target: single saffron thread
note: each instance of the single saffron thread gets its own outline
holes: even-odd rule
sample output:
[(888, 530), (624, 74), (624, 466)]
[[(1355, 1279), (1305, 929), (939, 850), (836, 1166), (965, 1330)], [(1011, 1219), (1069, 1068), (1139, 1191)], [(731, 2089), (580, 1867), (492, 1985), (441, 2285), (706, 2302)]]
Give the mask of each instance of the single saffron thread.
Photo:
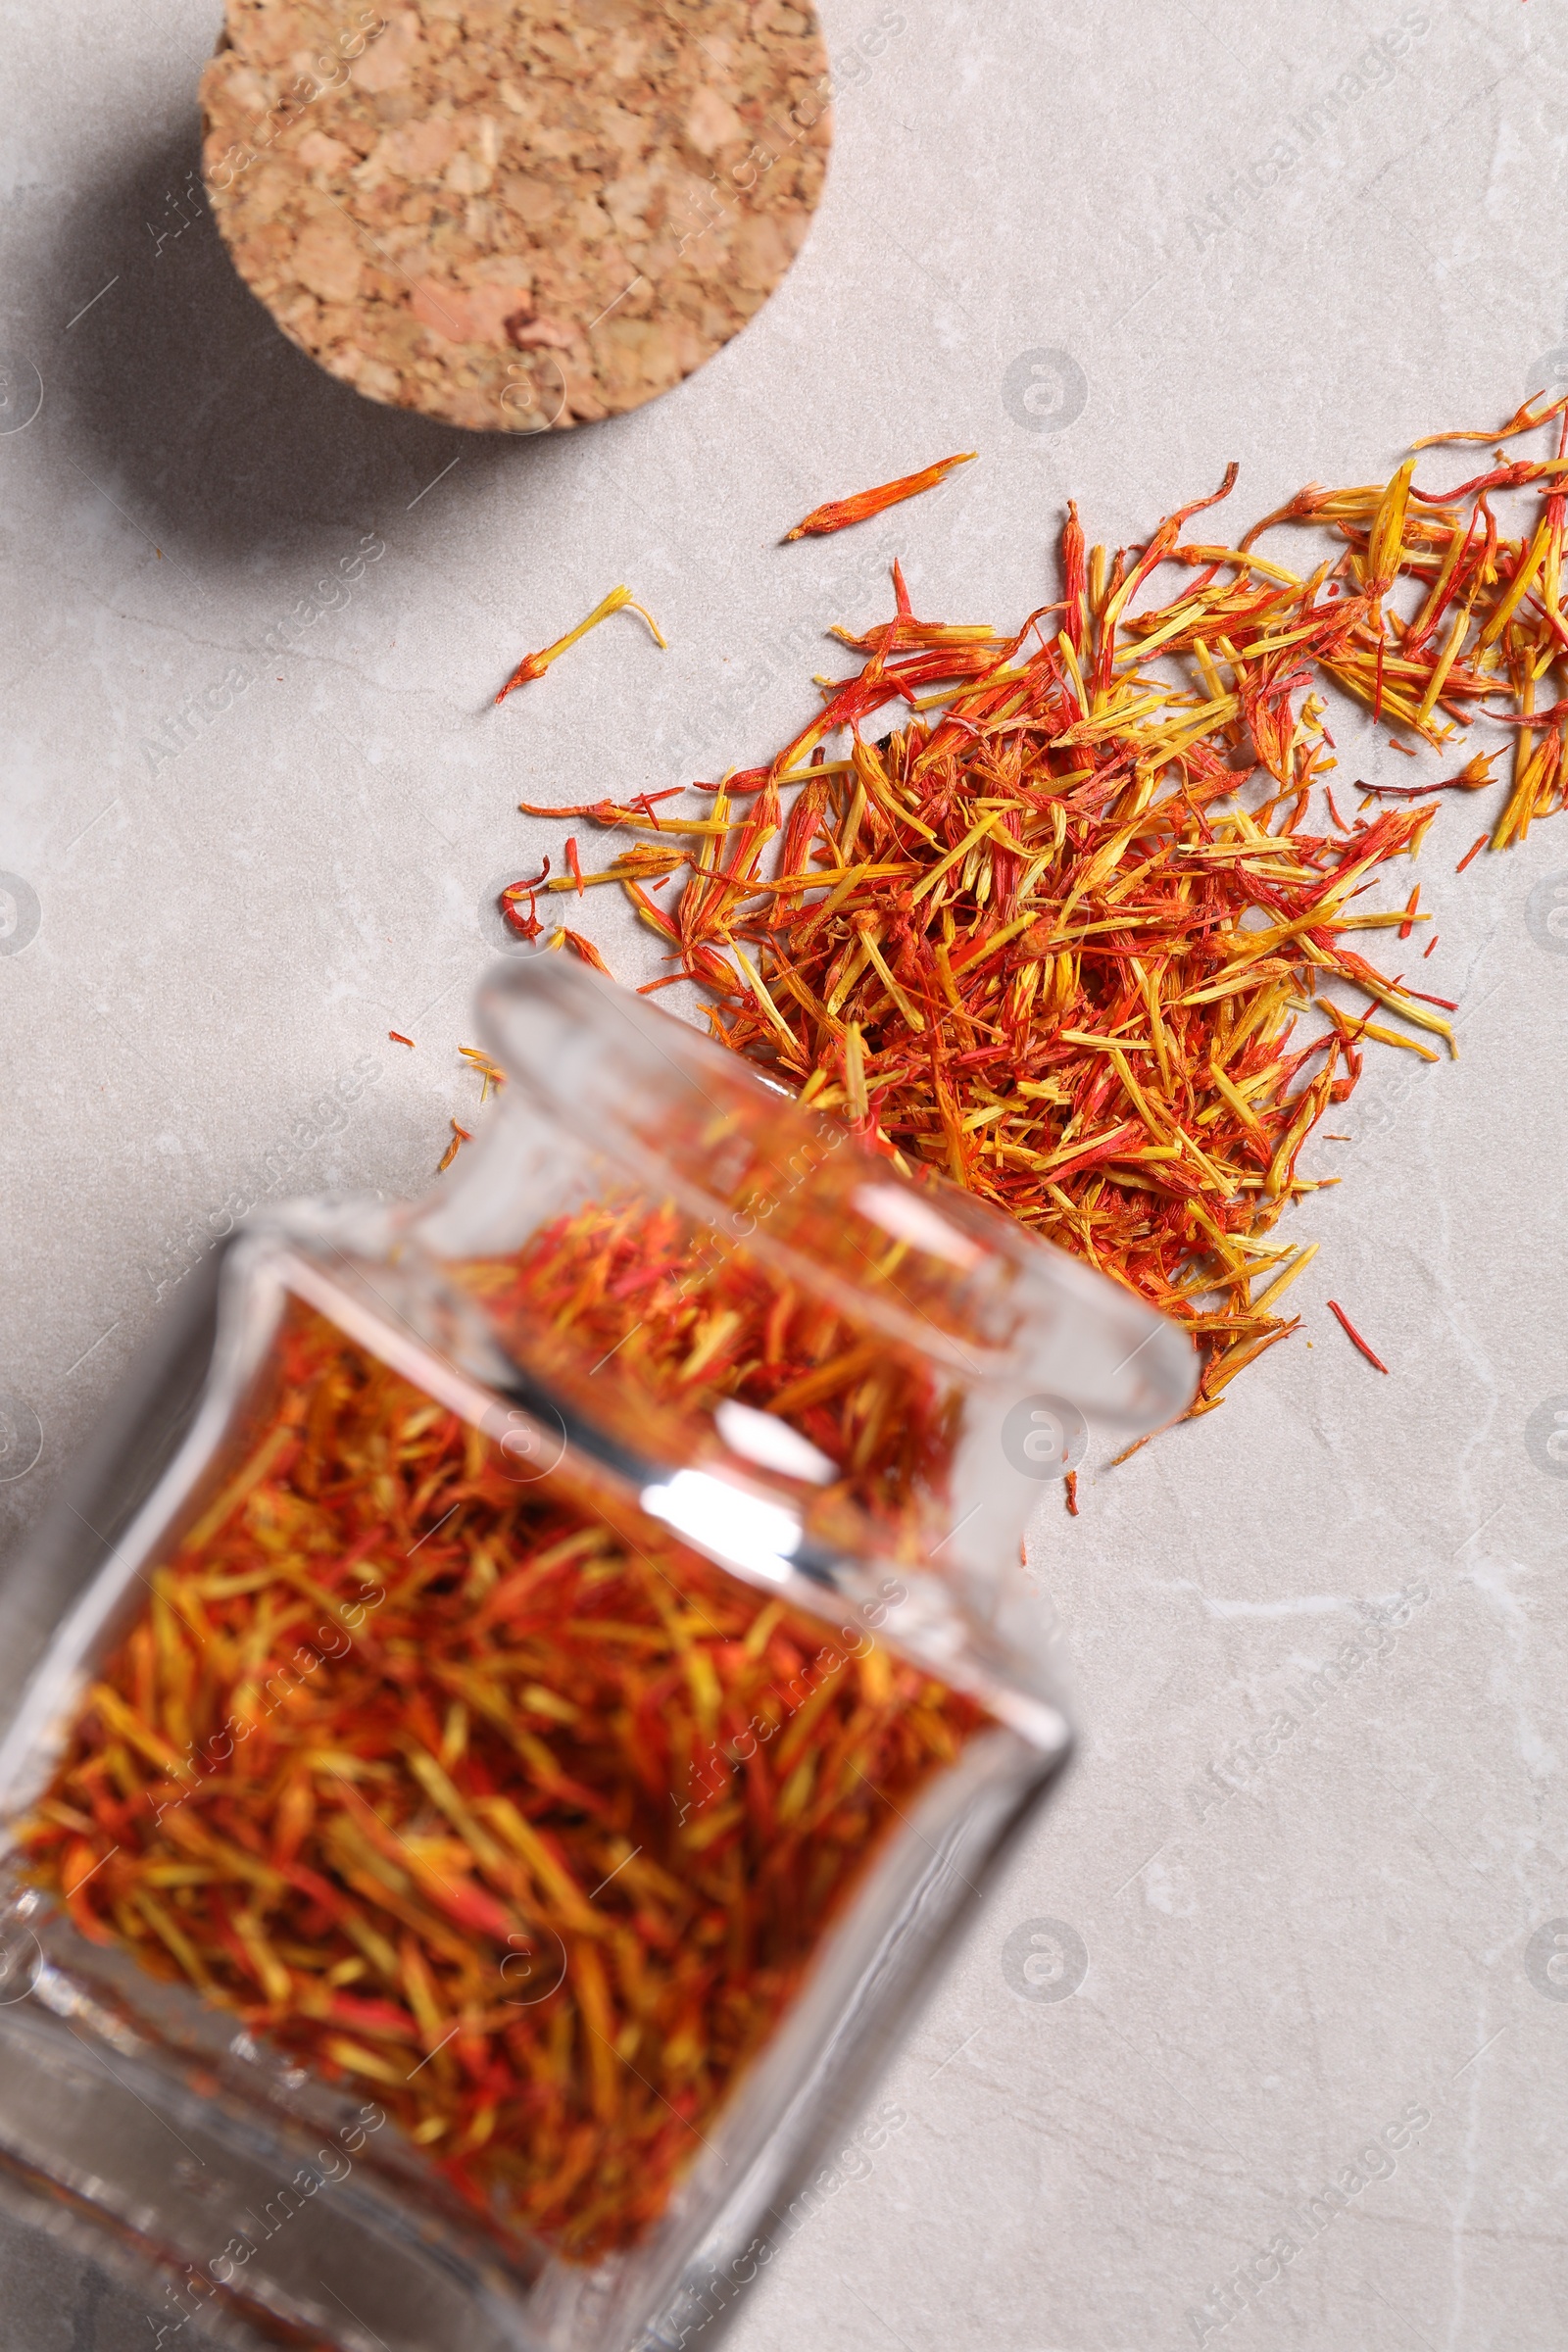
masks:
[(1355, 1348), (1381, 1373), (1388, 1374), (1389, 1368), (1375, 1352), (1356, 1329), (1343, 1308), (1331, 1298), (1326, 1302), (1330, 1310), (1336, 1317)]

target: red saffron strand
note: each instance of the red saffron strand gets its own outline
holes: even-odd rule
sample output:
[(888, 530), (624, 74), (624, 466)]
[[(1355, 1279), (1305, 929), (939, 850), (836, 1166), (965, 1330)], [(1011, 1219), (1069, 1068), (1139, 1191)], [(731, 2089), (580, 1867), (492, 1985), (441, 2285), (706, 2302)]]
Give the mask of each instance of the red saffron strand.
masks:
[(784, 535), (786, 544), (808, 535), (827, 535), (884, 512), (891, 507), (939, 485), (956, 467), (975, 459), (978, 452), (958, 453), (921, 470), (835, 502), (829, 502), (813, 510)]
[(1358, 1332), (1338, 1302), (1329, 1298), (1326, 1302), (1330, 1310), (1336, 1317), (1354, 1346), (1369, 1362), (1382, 1373), (1388, 1374), (1389, 1368), (1378, 1356)]
[(466, 1130), (453, 1118), (450, 1123), (453, 1131), (452, 1140), (438, 1165), (437, 1174), (444, 1173), (454, 1160), (463, 1144), (472, 1140), (471, 1131)]

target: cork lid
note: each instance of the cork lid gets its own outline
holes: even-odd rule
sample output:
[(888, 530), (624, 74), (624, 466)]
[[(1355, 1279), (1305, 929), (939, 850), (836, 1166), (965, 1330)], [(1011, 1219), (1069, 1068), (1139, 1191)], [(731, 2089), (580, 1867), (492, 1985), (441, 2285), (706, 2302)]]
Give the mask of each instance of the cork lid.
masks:
[(474, 429), (536, 433), (629, 411), (687, 376), (744, 325), (781, 279), (802, 243), (821, 188), (830, 134), (826, 59), (810, 0), (430, 0), (383, 8), (354, 0), (226, 0), (224, 38), (202, 75), (205, 178), (217, 220), (241, 274), (292, 341), (366, 396)]

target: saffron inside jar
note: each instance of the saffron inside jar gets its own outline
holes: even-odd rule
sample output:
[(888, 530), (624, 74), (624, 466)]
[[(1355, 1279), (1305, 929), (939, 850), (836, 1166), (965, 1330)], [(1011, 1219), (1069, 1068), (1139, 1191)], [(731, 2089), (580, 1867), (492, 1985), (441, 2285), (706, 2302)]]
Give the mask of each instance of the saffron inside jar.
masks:
[[(914, 1563), (951, 1528), (951, 1481), (962, 1396), (831, 1298), (813, 1297), (778, 1276), (750, 1250), (693, 1227), (674, 1206), (631, 1195), (615, 1205), (597, 1200), (556, 1219), (514, 1256), (455, 1262), (447, 1271), (475, 1299), (510, 1353), (592, 1414), (612, 1414), (627, 1433), (676, 1455), (726, 1399), (761, 1411), (805, 1440), (822, 1481), (798, 1498), (813, 1534), (854, 1550), (873, 1531), (879, 1548)], [(895, 1242), (865, 1278), (895, 1283), (906, 1246)]]
[[(150, 1582), (149, 1605), (93, 1683), (48, 1791), (13, 1831), (26, 1870), (93, 1942), (126, 1948), (152, 1976), (187, 1983), (327, 2081), (366, 2084), (469, 2206), (574, 2261), (632, 2245), (657, 2222), (737, 2080), (781, 2020), (828, 1926), (925, 1783), (992, 1721), (980, 1705), (893, 1655), (850, 1608), (844, 1634), (716, 1569), (630, 1507), (611, 1512), (564, 1469), (527, 1484), (491, 1440), (299, 1305), (280, 1327), (270, 1396), (226, 1486)], [(806, 1398), (815, 1440), (860, 1482), (898, 1459), (908, 1434), (861, 1362)], [(708, 1333), (710, 1365), (742, 1327)], [(831, 1367), (836, 1336), (823, 1326), (813, 1341)]]

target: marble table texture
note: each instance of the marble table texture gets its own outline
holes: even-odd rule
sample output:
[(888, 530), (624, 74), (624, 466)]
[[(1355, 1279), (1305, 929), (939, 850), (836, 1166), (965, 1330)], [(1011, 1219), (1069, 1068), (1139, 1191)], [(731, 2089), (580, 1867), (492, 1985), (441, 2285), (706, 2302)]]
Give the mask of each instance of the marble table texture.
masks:
[[(656, 789), (768, 756), (809, 711), (826, 623), (883, 617), (897, 552), (921, 613), (1002, 620), (1053, 594), (1055, 534), (1071, 494), (1093, 538), (1128, 542), (1241, 460), (1237, 513), (1262, 514), (1302, 482), (1380, 479), (1422, 431), (1498, 422), (1533, 389), (1568, 384), (1568, 28), (1552, 0), (823, 0), (838, 119), (826, 199), (796, 269), (751, 327), (673, 394), (612, 424), (521, 442), (466, 435), (362, 402), (289, 347), (234, 276), (199, 196), (195, 81), (220, 23), (216, 0), (14, 2), (2, 46), (0, 870), (14, 878), (0, 957), (0, 1382), (11, 1416), (0, 1549), (20, 1544), (134, 1348), (238, 1199), (340, 1186), (417, 1194), (477, 1091), (455, 1054), (492, 947), (481, 902), (562, 836), (515, 806)], [(1111, 1469), (1092, 1455), (1075, 1522), (1054, 1494), (1031, 1530), (1031, 1572), (1070, 1644), (1082, 1742), (1068, 1781), (1012, 1859), (878, 2088), (906, 2118), (762, 2274), (734, 2322), (733, 2352), (1152, 2352), (1245, 2342), (1291, 2352), (1543, 2352), (1568, 2338), (1568, 1873), (1564, 1469), (1544, 1443), (1568, 1398), (1568, 956), (1529, 904), (1568, 863), (1568, 822), (1454, 875), (1477, 822), (1445, 809), (1421, 871), (1441, 941), (1427, 985), (1461, 1002), (1459, 1061), (1374, 1068), (1320, 1158), (1345, 1180), (1295, 1208), (1285, 1230), (1322, 1248), (1294, 1294), (1303, 1328), (1236, 1383), (1223, 1408)], [(18, 2209), (0, 2227), (0, 2352), (114, 2352), (152, 2341), (148, 2296)], [(970, 447), (982, 453), (944, 492), (843, 539), (777, 545), (811, 504)], [(621, 579), (658, 614), (670, 650), (616, 620), (498, 712), (497, 682)], [(657, 972), (658, 943), (604, 890), (573, 914), (626, 979)], [(1345, 720), (1346, 773), (1407, 782), (1382, 732)], [(1385, 1380), (1352, 1351), (1325, 1309), (1342, 1298), (1391, 1367)]]

